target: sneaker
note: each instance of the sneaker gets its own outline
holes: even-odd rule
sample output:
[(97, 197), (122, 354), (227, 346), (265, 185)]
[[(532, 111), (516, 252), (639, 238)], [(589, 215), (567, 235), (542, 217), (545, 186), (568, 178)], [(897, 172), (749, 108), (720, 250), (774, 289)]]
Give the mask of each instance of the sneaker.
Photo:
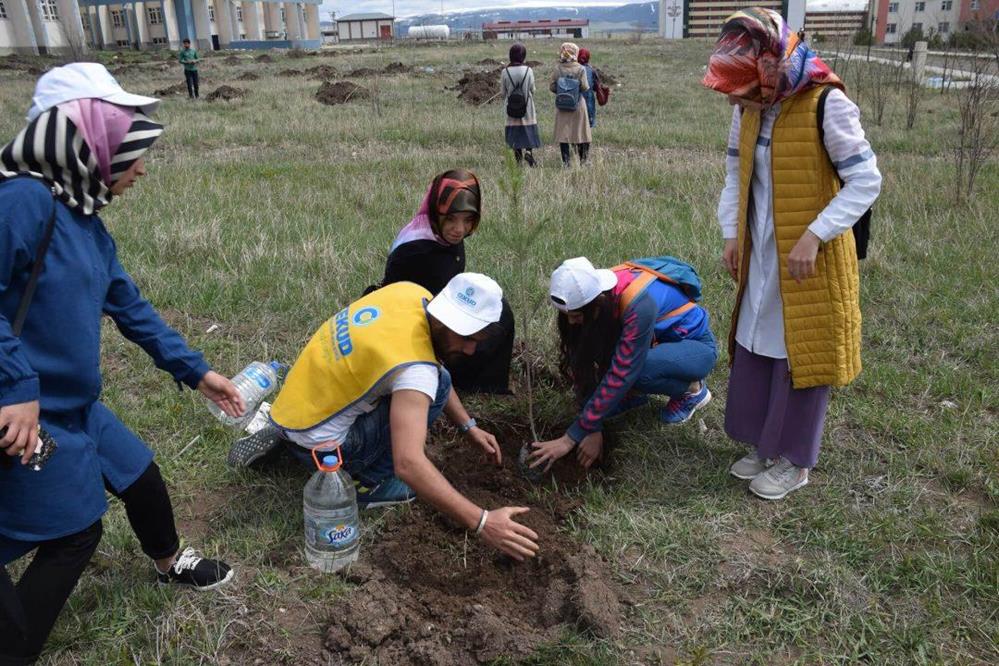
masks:
[(234, 571), (225, 562), (202, 558), (193, 548), (188, 547), (181, 552), (166, 574), (157, 571), (158, 580), (160, 584), (175, 584), (188, 586), (200, 591), (212, 590), (223, 585), (231, 580), (234, 576)]
[(755, 451), (752, 451), (733, 464), (730, 468), (730, 474), (736, 478), (746, 480), (750, 480), (768, 469), (772, 464), (768, 459), (760, 458)]
[(393, 476), (372, 487), (368, 487), (355, 480), (355, 485), (357, 496), (357, 502), (360, 509), (369, 509), (409, 503), (416, 499), (416, 494), (408, 485), (394, 476)]
[(782, 456), (778, 462), (765, 471), (754, 478), (749, 487), (750, 491), (761, 498), (775, 500), (783, 498), (789, 493), (807, 484), (809, 469), (798, 467)]
[(524, 159), (528, 166), (532, 168), (536, 167), (536, 161), (534, 157), (531, 153), (527, 153), (524, 155)]
[(671, 399), (661, 412), (660, 416), (662, 421), (668, 424), (681, 424), (686, 422), (693, 416), (694, 412), (708, 404), (712, 396), (705, 382), (702, 382), (700, 390), (694, 393), (688, 393), (678, 399)]
[(650, 401), (648, 394), (637, 393), (627, 396), (609, 413), (603, 418), (608, 419), (614, 418), (634, 409), (642, 407), (648, 404)]
[(227, 462), (229, 466), (238, 468), (250, 466), (276, 449), (282, 441), (279, 430), (274, 425), (268, 425), (257, 432), (237, 440), (231, 447), (227, 457)]

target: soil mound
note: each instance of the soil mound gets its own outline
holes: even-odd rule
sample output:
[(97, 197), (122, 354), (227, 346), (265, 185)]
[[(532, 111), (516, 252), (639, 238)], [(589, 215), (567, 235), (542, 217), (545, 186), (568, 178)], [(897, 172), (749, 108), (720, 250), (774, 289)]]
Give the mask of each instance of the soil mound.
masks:
[(530, 60), (525, 63), (528, 67), (534, 68), (543, 65), (542, 61)]
[(273, 63), (274, 61), (270, 55), (265, 53), (255, 57), (255, 61), (261, 63)]
[(236, 80), (241, 81), (255, 81), (259, 79), (258, 75), (252, 72), (245, 72), (236, 77)]
[(617, 84), (617, 79), (611, 75), (598, 68), (594, 67), (593, 69), (599, 78), (601, 83), (607, 86), (612, 86)]
[(353, 70), (347, 74), (348, 77), (353, 78), (365, 78), (377, 75), (379, 72), (371, 68), (364, 67)]
[(316, 99), (321, 103), (328, 105), (334, 105), (343, 104), (353, 100), (358, 100), (370, 98), (370, 92), (366, 89), (351, 82), (347, 81), (325, 81), (320, 87), (316, 93)]
[(485, 58), (475, 63), (478, 65), (497, 66), (501, 66), (502, 64), (501, 62), (495, 59), (491, 58)]
[(238, 65), (241, 61), (239, 57), (234, 55), (229, 55), (222, 61), (226, 64), (231, 65)]
[(278, 72), (278, 76), (287, 77), (302, 76), (303, 74), (302, 70), (292, 69), (285, 69)]
[(477, 72), (466, 70), (453, 89), (459, 91), (458, 97), (468, 103), (476, 106), (496, 100), (500, 91), (499, 77), (503, 68), (499, 68), (488, 72)]
[(248, 92), (248, 89), (234, 87), (226, 85), (222, 85), (206, 97), (206, 101), (230, 101), (244, 98)]
[(153, 96), (159, 98), (187, 94), (186, 83), (179, 83), (174, 85), (159, 89), (153, 92)]
[(327, 65), (318, 65), (304, 70), (304, 74), (308, 76), (310, 79), (323, 80), (330, 80), (336, 78), (339, 72), (334, 67)]
[(326, 635), (325, 646), (345, 663), (368, 661), (386, 664), (457, 665), (483, 663), (502, 658), (519, 663), (543, 643), (556, 640), (567, 626), (607, 640), (619, 637), (623, 615), (622, 603), (607, 563), (589, 546), (582, 546), (558, 531), (578, 505), (578, 500), (565, 497), (563, 484), (557, 494), (546, 495), (541, 504), (531, 498), (532, 488), (517, 472), (515, 435), (504, 438), (504, 467), (485, 464), (479, 452), (459, 441), (437, 448), (431, 455), (452, 484), (474, 501), (485, 507), (530, 506), (532, 511), (517, 518), (540, 534), (542, 551), (531, 561), (517, 564), (473, 538), (430, 507), (417, 502), (409, 513), (390, 517), (377, 535), (364, 538), (360, 561), (346, 578), (357, 585), (346, 597)]
[(394, 62), (384, 67), (383, 72), (386, 74), (403, 74), (408, 73), (412, 70), (412, 66), (407, 66), (400, 62)]

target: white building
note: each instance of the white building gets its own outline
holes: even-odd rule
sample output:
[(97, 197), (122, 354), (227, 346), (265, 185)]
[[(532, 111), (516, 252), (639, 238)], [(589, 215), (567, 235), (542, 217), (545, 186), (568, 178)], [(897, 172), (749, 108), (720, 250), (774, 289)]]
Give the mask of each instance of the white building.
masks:
[(50, 53), (63, 53), (82, 48), (85, 41), (80, 22), (80, 15), (76, 0), (0, 0), (0, 54), (17, 53), (27, 54)]
[(359, 13), (338, 17), (336, 21), (339, 41), (375, 40), (380, 39), (391, 39), (395, 37), (395, 17), (382, 13), (374, 12), (372, 13)]

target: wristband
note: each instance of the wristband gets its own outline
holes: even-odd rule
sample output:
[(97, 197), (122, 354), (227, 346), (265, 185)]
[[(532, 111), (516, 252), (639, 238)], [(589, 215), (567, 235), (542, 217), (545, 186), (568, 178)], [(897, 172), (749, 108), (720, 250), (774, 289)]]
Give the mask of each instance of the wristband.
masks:
[(473, 418), (471, 418), (464, 424), (458, 427), (461, 434), (465, 434), (469, 432), (469, 431), (477, 426), (476, 420)]
[(488, 510), (483, 509), (478, 525), (474, 533), (476, 536), (480, 535), (484, 528), (486, 524), (488, 516)]

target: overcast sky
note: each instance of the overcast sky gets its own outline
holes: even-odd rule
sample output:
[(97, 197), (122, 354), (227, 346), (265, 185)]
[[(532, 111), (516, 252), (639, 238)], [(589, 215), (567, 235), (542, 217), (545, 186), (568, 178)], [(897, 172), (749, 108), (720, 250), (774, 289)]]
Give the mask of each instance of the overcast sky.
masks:
[[(512, 7), (581, 6), (618, 6), (630, 3), (620, 0), (586, 0), (580, 1), (562, 0), (444, 0), (443, 6), (445, 13), (469, 11), (485, 8)], [(359, 2), (353, 2), (342, 0), (326, 0), (322, 6), (322, 20), (328, 20), (328, 11), (336, 11), (338, 15), (365, 12), (380, 12), (392, 14), (393, 0), (370, 0)], [(395, 13), (399, 18), (441, 12), (441, 0), (395, 0)]]

